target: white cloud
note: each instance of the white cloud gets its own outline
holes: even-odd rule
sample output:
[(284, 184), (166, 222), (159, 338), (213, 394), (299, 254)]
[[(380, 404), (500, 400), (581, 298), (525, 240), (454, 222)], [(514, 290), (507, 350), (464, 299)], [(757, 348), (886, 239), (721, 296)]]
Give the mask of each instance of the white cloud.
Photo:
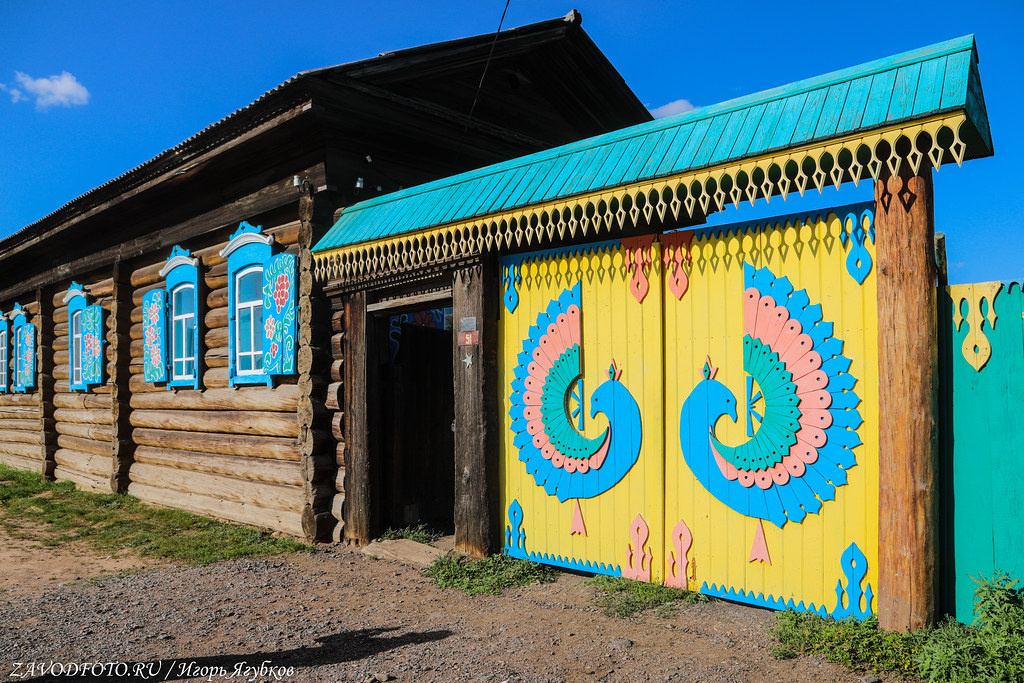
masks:
[(10, 95), (12, 103), (16, 103), (24, 99), (25, 99), (23, 93), (19, 90), (15, 88), (9, 88), (4, 84), (0, 82), (0, 92), (8, 92)]
[(54, 106), (61, 106), (68, 107), (87, 104), (90, 98), (90, 92), (71, 74), (65, 71), (58, 75), (35, 79), (23, 72), (15, 72), (15, 78), (21, 89), (4, 86), (4, 90), (9, 92), (14, 103), (34, 97), (37, 110), (44, 110)]
[(696, 108), (688, 99), (679, 99), (649, 110), (655, 119), (658, 119), (687, 112)]

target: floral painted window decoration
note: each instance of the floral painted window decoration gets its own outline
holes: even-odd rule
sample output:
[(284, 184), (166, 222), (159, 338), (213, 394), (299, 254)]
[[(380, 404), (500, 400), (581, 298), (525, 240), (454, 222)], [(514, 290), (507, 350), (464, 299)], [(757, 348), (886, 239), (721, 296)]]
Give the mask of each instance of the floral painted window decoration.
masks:
[(191, 256), (190, 251), (175, 245), (159, 274), (166, 279), (165, 288), (152, 290), (143, 297), (144, 381), (155, 383), (166, 383), (168, 389), (179, 387), (199, 389), (201, 376), (199, 260)]
[(90, 387), (102, 384), (104, 379), (103, 346), (105, 342), (103, 326), (103, 308), (97, 304), (88, 305), (86, 295), (82, 286), (76, 282), (72, 282), (62, 301), (68, 305), (69, 325), (69, 391), (88, 391)]
[(272, 384), (275, 376), (296, 374), (296, 272), (296, 256), (286, 253), (273, 255), (272, 238), (262, 233), (261, 228), (243, 220), (220, 255), (228, 259), (229, 317), (229, 382), (231, 386), (250, 384)]
[(16, 303), (14, 309), (9, 315), (12, 321), (11, 330), (13, 342), (13, 364), (12, 391), (19, 393), (25, 393), (28, 389), (36, 387), (36, 329), (34, 324), (27, 322), (26, 314), (20, 305)]

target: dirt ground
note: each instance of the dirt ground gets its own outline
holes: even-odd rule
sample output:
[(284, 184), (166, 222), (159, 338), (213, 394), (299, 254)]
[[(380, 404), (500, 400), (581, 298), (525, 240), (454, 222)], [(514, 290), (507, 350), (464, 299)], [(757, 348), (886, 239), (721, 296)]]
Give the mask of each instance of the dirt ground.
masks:
[(595, 591), (574, 574), (563, 574), (556, 582), (517, 589), (500, 596), (467, 596), (458, 591), (438, 589), (414, 567), (370, 557), (340, 546), (262, 560), (234, 560), (197, 568), (100, 555), (81, 547), (46, 549), (0, 532), (0, 681), (88, 680), (333, 681), (767, 681), (857, 681), (863, 676), (810, 656), (781, 662), (770, 657), (767, 629), (774, 619), (771, 612), (724, 602), (684, 605), (670, 618), (649, 613), (630, 619), (607, 617), (590, 604)]

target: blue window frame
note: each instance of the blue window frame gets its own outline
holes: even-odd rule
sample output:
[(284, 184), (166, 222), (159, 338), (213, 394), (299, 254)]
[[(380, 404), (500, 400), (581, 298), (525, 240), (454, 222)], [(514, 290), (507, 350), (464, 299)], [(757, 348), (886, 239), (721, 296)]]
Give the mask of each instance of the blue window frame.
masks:
[(251, 384), (263, 384), (272, 385), (272, 378), (264, 371), (262, 362), (263, 304), (263, 273), (265, 264), (272, 256), (271, 238), (261, 232), (260, 228), (243, 220), (220, 255), (228, 259), (229, 339), (229, 384), (233, 386)]
[(228, 260), (229, 334), (229, 384), (233, 386), (253, 384), (273, 385), (273, 377), (296, 374), (297, 272), (296, 256), (286, 253), (273, 255), (272, 238), (262, 233), (261, 228), (242, 221), (224, 249), (219, 254)]
[(166, 295), (163, 299), (169, 308), (163, 322), (169, 329), (165, 330), (167, 343), (166, 365), (169, 371), (165, 373), (168, 388), (181, 387), (199, 388), (201, 376), (200, 329), (199, 272), (198, 259), (192, 258), (189, 251), (175, 245), (160, 275), (166, 276)]
[(9, 363), (8, 326), (6, 318), (0, 315), (0, 393), (8, 393), (8, 371)]
[(98, 305), (87, 305), (86, 295), (81, 285), (76, 282), (72, 282), (63, 300), (68, 305), (69, 319), (69, 391), (88, 391), (91, 386), (102, 384), (104, 367), (103, 348), (105, 341), (103, 326), (103, 309)]
[(35, 325), (28, 322), (24, 311), (17, 302), (11, 314), (12, 321), (11, 332), (13, 340), (12, 391), (23, 394), (36, 385), (36, 336)]

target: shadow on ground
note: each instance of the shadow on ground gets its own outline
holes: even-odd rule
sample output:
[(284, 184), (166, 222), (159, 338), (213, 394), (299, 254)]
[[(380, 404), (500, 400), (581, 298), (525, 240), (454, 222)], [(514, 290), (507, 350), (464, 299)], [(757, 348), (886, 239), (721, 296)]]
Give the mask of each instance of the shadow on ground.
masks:
[[(125, 681), (176, 681), (190, 678), (252, 680), (288, 680), (306, 668), (350, 662), (405, 646), (443, 640), (455, 633), (446, 629), (418, 632), (412, 632), (391, 636), (385, 634), (398, 630), (398, 626), (347, 631), (317, 638), (318, 646), (297, 648), (275, 652), (257, 652), (177, 659), (170, 658), (143, 662), (126, 662), (115, 670), (109, 669), (101, 672), (97, 667), (95, 673), (60, 675), (61, 671), (50, 672), (30, 678), (21, 678), (28, 683), (42, 683), (48, 681), (88, 681), (92, 683), (121, 683)], [(293, 667), (295, 673), (276, 677), (266, 671), (260, 672), (261, 665), (277, 669)], [(32, 675), (39, 672), (22, 669), (22, 675)]]

